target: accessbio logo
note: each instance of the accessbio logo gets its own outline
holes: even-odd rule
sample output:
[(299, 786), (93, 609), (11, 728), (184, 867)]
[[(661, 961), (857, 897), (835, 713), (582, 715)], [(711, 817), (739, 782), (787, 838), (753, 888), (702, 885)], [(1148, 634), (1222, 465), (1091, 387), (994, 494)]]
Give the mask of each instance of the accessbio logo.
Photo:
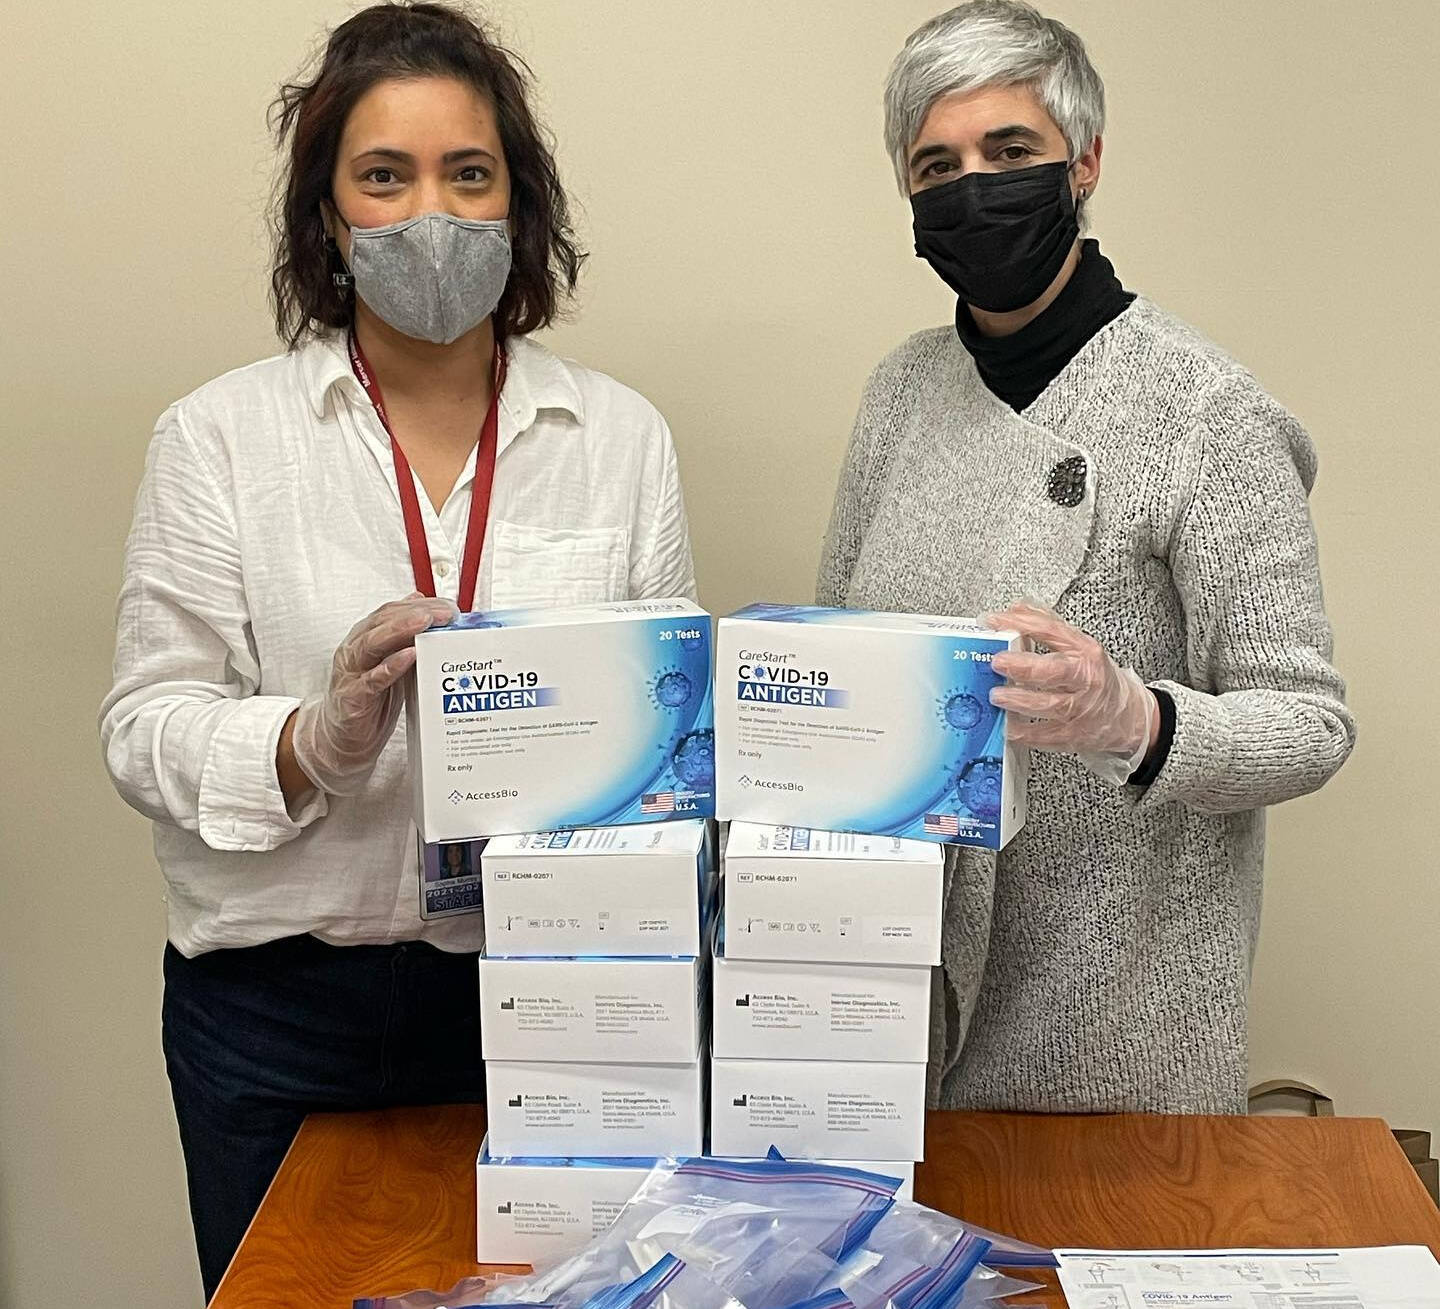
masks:
[(757, 789), (788, 792), (804, 792), (804, 785), (794, 781), (776, 780), (757, 777), (753, 778), (748, 775), (742, 775), (737, 781), (740, 786)]

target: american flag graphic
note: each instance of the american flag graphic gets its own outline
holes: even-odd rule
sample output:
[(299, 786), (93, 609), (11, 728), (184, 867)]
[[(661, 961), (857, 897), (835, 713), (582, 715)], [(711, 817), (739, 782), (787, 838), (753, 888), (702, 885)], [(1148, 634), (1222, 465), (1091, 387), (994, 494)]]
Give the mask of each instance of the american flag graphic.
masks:
[(641, 795), (641, 814), (673, 812), (675, 808), (675, 795), (673, 791), (668, 791)]
[(957, 836), (959, 829), (959, 820), (957, 816), (952, 814), (924, 814), (923, 829), (927, 833), (945, 836)]

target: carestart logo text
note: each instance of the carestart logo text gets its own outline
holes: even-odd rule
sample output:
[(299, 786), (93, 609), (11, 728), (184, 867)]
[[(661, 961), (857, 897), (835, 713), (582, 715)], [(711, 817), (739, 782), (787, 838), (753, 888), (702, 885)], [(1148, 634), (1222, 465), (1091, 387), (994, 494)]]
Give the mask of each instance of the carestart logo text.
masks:
[(737, 698), (740, 702), (838, 709), (849, 707), (849, 692), (830, 686), (830, 673), (823, 669), (806, 669), (795, 666), (795, 653), (764, 650), (740, 650), (737, 674)]
[(538, 671), (506, 672), (497, 670), (500, 659), (447, 662), (441, 665), (442, 712), (446, 715), (486, 713), (505, 710), (538, 708), (559, 703), (560, 693), (557, 687), (542, 686)]

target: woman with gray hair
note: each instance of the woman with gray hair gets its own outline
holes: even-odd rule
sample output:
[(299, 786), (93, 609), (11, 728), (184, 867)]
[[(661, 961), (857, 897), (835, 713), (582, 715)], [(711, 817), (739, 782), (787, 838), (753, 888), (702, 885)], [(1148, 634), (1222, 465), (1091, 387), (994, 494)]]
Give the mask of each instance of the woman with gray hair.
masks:
[(1094, 241), (1079, 239), (1084, 210), (1101, 176), (1104, 88), (1077, 35), (1017, 0), (972, 0), (932, 19), (910, 37), (891, 69), (885, 90), (886, 144), (913, 213), (915, 249), (958, 295), (955, 325), (916, 333), (879, 364), (866, 387), (842, 472), (820, 571), (819, 602), (868, 609), (976, 614), (1034, 639), (1037, 652), (996, 658), (1009, 683), (994, 693), (1016, 741), (1033, 746), (1027, 826), (998, 857), (957, 850), (947, 888), (944, 984), (932, 1048), (932, 1097), (940, 1106), (1057, 1111), (1243, 1112), (1246, 1102), (1246, 1006), (1261, 900), (1264, 807), (1318, 789), (1349, 756), (1355, 730), (1334, 668), (1307, 497), (1317, 469), (1312, 445), (1297, 421), (1216, 346), (1142, 296), (1126, 291)]

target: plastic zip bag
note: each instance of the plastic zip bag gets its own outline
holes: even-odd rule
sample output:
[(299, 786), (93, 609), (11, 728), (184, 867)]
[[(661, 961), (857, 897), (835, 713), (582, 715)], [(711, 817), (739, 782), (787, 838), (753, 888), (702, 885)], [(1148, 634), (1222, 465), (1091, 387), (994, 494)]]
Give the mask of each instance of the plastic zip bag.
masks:
[(725, 1289), (752, 1309), (809, 1309), (811, 1301), (823, 1298), (838, 1289), (841, 1270), (837, 1262), (799, 1241), (784, 1242), (778, 1239), (768, 1246), (759, 1250), (724, 1282)]
[(720, 1285), (769, 1251), (794, 1242), (838, 1261), (863, 1242), (891, 1206), (900, 1180), (856, 1169), (809, 1163), (696, 1159), (658, 1164), (607, 1231), (582, 1252), (497, 1289), (490, 1302), (553, 1301), (568, 1309), (603, 1288), (632, 1281), (671, 1252)]
[(897, 1246), (883, 1252), (869, 1247), (850, 1256), (837, 1283), (858, 1304), (873, 1304), (890, 1309), (946, 1309), (958, 1302), (968, 1281), (978, 1268), (990, 1244), (982, 1238), (965, 1233), (945, 1247), (923, 1254)]
[(965, 1287), (965, 1293), (955, 1309), (967, 1309), (1028, 1292), (1043, 1289), (1041, 1284), (1022, 1280), (1008, 1276), (983, 1263), (974, 1272)]
[[(754, 1204), (792, 1214), (820, 1236), (810, 1246), (839, 1260), (863, 1241), (893, 1205), (900, 1179), (859, 1169), (807, 1162), (694, 1159), (682, 1163), (667, 1176), (662, 1168), (653, 1172), (630, 1203), (683, 1204), (687, 1195), (719, 1196), (741, 1204)], [(803, 1239), (807, 1234), (794, 1229), (787, 1234), (793, 1239)]]
[(1004, 1268), (1053, 1268), (1059, 1265), (1052, 1250), (994, 1232), (962, 1219), (910, 1202), (898, 1202), (896, 1207), (898, 1220), (912, 1222), (917, 1226), (932, 1233), (940, 1241), (951, 1239), (948, 1234), (955, 1231), (964, 1232), (987, 1241), (990, 1247), (985, 1261), (991, 1265)]
[(748, 1309), (744, 1305), (675, 1255), (667, 1254), (651, 1268), (627, 1284), (606, 1289), (587, 1299), (581, 1309)]
[[(466, 1277), (445, 1293), (417, 1289), (399, 1296), (386, 1296), (362, 1298), (353, 1300), (353, 1309), (478, 1309), (486, 1300), (486, 1293), (497, 1286), (496, 1277)], [(511, 1309), (553, 1309), (553, 1306), (532, 1301), (514, 1303)]]
[(787, 1306), (786, 1309), (857, 1309), (857, 1307), (846, 1293), (836, 1288), (800, 1302)]
[(994, 1233), (963, 1220), (909, 1201), (897, 1201), (876, 1225), (866, 1243), (868, 1249), (881, 1254), (904, 1253), (933, 1266), (962, 1238), (967, 1236), (986, 1241), (988, 1249), (986, 1260), (990, 1264), (1010, 1268), (1033, 1267), (1055, 1267), (1056, 1261), (1052, 1251)]
[(1001, 1297), (1036, 1289), (1032, 1284), (1006, 1277), (976, 1262), (984, 1254), (984, 1239), (965, 1233), (949, 1248), (930, 1253), (931, 1263), (893, 1251), (887, 1258), (866, 1248), (852, 1253), (845, 1267), (797, 1242), (764, 1250), (723, 1285), (727, 1291), (753, 1309), (908, 1309), (976, 1309)]
[(948, 1309), (962, 1297), (965, 1288), (990, 1247), (990, 1241), (968, 1234), (950, 1249), (929, 1277), (922, 1282), (913, 1295), (894, 1300), (897, 1309)]
[[(977, 1309), (994, 1303), (989, 1294), (971, 1279), (979, 1270), (972, 1262), (979, 1250), (972, 1244), (968, 1252), (957, 1249), (941, 1268), (916, 1267), (897, 1285), (884, 1285), (874, 1274), (845, 1277), (843, 1286), (836, 1286), (786, 1309)], [(1016, 1283), (1018, 1289), (1029, 1289), (1026, 1284)]]
[(952, 1283), (931, 1281), (936, 1270), (916, 1265), (905, 1271), (892, 1265), (890, 1272), (895, 1281), (886, 1286), (875, 1274), (848, 1274), (838, 1279), (854, 1309), (917, 1309), (917, 1305), (927, 1309), (982, 1309), (1008, 1297), (1042, 1289), (1039, 1285), (1006, 1276), (982, 1264), (974, 1268), (958, 1291)]
[[(987, 1258), (990, 1264), (1004, 1268), (1054, 1268), (1059, 1264), (1052, 1250), (983, 1228), (975, 1224), (908, 1201), (896, 1200), (894, 1212), (918, 1211), (927, 1215), (932, 1215), (938, 1228), (953, 1225), (990, 1242), (991, 1248)], [(786, 1158), (773, 1144), (766, 1155), (768, 1161), (785, 1162)], [(1013, 1291), (1005, 1294), (1017, 1294)]]

